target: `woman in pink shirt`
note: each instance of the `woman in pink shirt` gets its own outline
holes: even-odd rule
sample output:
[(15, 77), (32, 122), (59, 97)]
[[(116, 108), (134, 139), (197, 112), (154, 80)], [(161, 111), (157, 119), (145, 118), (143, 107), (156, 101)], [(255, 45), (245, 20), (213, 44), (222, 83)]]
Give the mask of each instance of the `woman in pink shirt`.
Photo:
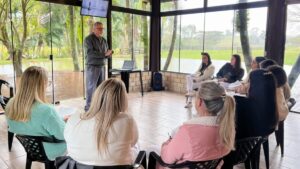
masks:
[(178, 130), (172, 138), (163, 143), (161, 150), (161, 157), (164, 162), (172, 164), (187, 161), (206, 161), (220, 158), (224, 156), (234, 149), (235, 131), (235, 102), (233, 97), (226, 95), (225, 89), (215, 82), (211, 81), (207, 81), (200, 84), (197, 94), (195, 103), (195, 107), (199, 116), (184, 123)]

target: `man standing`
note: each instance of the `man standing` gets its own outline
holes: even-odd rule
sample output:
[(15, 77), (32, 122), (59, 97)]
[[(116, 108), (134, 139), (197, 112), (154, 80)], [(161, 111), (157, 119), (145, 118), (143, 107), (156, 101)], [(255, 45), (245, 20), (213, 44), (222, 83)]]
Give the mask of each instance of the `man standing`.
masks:
[(112, 56), (113, 51), (108, 49), (108, 45), (105, 39), (102, 37), (104, 28), (103, 24), (100, 22), (96, 22), (93, 26), (93, 32), (85, 38), (84, 44), (86, 51), (86, 57), (85, 55), (86, 63), (86, 100), (85, 111), (89, 111), (88, 110), (90, 106), (92, 95), (96, 88), (101, 82), (105, 80), (105, 71), (106, 59)]

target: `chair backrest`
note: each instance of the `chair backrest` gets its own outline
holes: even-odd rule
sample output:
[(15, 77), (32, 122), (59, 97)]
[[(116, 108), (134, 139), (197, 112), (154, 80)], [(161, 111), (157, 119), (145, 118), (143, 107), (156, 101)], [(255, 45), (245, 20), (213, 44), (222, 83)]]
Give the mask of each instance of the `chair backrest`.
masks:
[(296, 100), (294, 98), (290, 98), (288, 101), (288, 106), (290, 112), (291, 110), (296, 103)]
[(17, 138), (23, 146), (27, 154), (27, 158), (31, 160), (32, 161), (44, 162), (49, 160), (46, 155), (43, 144), (42, 144), (43, 142), (54, 143), (61, 143), (65, 141), (55, 139), (54, 137), (36, 136), (18, 135), (16, 135)]
[(228, 165), (236, 165), (240, 163), (244, 163), (253, 152), (261, 146), (261, 145), (265, 140), (265, 138), (264, 138), (260, 136), (256, 137), (251, 137), (239, 140), (236, 141), (235, 151), (230, 152), (229, 154), (224, 157), (225, 166)]
[(219, 163), (222, 159), (218, 159), (206, 161), (197, 161), (199, 162), (191, 161), (186, 161), (181, 163), (175, 164), (168, 164), (163, 161), (160, 157), (159, 155), (154, 152), (151, 152), (149, 156), (149, 158), (148, 169), (154, 169), (156, 166), (156, 162), (160, 164), (161, 166), (169, 168), (181, 168), (198, 169), (215, 169)]
[(55, 165), (57, 169), (133, 169), (138, 168), (142, 165), (145, 169), (146, 167), (146, 152), (144, 151), (140, 151), (133, 165), (124, 165), (106, 166), (95, 166), (82, 164), (76, 161), (70, 157), (68, 156), (57, 157), (55, 161)]
[[(0, 104), (3, 110), (5, 109), (6, 105), (11, 97), (13, 97), (13, 89), (11, 85), (7, 82), (1, 79), (0, 80)], [(9, 92), (9, 97), (6, 97), (2, 95), (2, 85), (4, 85), (8, 87), (10, 91)]]
[(10, 90), (9, 93), (10, 91), (10, 97), (14, 96), (13, 95), (13, 90), (12, 92), (13, 88), (12, 87), (7, 81), (0, 79), (0, 95), (2, 95), (2, 85), (3, 85), (7, 86)]

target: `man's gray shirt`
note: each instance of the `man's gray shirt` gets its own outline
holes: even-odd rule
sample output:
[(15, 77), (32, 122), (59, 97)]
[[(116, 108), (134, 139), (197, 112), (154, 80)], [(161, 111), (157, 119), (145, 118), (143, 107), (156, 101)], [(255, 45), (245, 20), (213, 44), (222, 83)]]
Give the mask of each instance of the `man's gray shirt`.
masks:
[(106, 63), (106, 58), (105, 53), (106, 53), (108, 49), (108, 45), (106, 41), (103, 37), (99, 37), (99, 38), (93, 33), (92, 33), (86, 37), (84, 43), (85, 49), (85, 53), (86, 65), (97, 66), (104, 66)]

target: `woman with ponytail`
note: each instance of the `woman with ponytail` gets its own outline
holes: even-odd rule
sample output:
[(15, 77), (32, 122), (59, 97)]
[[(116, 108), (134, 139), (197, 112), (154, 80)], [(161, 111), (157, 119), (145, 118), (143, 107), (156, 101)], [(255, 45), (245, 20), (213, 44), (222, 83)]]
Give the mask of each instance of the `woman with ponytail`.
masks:
[(226, 95), (224, 88), (212, 81), (207, 81), (200, 84), (195, 102), (195, 107), (197, 111), (198, 117), (191, 119), (183, 124), (174, 135), (174, 137), (163, 143), (161, 150), (161, 157), (165, 163), (178, 163), (186, 161), (203, 161), (217, 159), (224, 156), (234, 149), (235, 131), (235, 100), (230, 96)]

